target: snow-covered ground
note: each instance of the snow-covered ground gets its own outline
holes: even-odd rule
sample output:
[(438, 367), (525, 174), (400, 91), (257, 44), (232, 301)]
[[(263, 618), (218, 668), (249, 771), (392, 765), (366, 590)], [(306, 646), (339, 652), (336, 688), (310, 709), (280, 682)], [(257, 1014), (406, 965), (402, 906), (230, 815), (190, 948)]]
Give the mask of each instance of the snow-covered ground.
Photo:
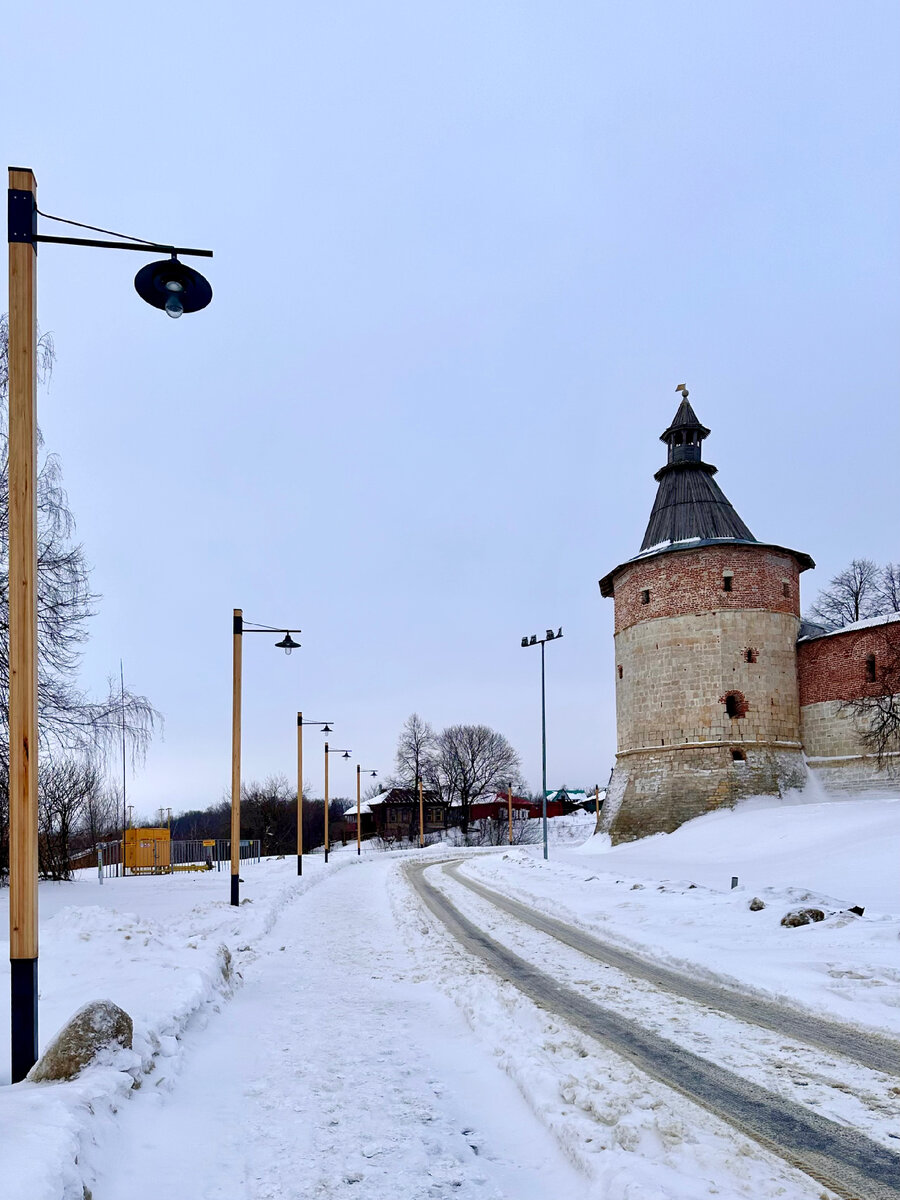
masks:
[[(403, 1200), (455, 1196), (535, 1200), (778, 1195), (813, 1200), (826, 1192), (767, 1152), (529, 1001), (465, 953), (420, 904), (401, 868), (411, 860), (460, 857), (458, 849), (356, 856), (352, 849), (307, 858), (300, 881), (292, 858), (244, 866), (241, 908), (229, 906), (227, 873), (97, 882), (95, 875), (41, 888), (41, 1043), (84, 1002), (109, 997), (135, 1018), (135, 1051), (116, 1053), (68, 1083), (0, 1087), (0, 1146), (4, 1200), (82, 1200), (86, 1183), (96, 1200), (143, 1200), (169, 1193), (205, 1200), (356, 1196), (363, 1200)], [(579, 846), (571, 831), (592, 832), (592, 817), (558, 826), (545, 863), (539, 846), (469, 852), (462, 873), (606, 938), (690, 971), (900, 1038), (900, 801), (854, 801), (772, 806), (753, 802), (696, 820), (676, 833), (613, 849), (599, 836)], [(900, 1134), (897, 1094), (863, 1068), (840, 1067), (769, 1037), (734, 1039), (721, 1015), (693, 1014), (686, 1004), (667, 1035), (711, 1054), (768, 1087), (883, 1140)], [(571, 985), (619, 1003), (649, 1026), (670, 1016), (640, 987), (584, 965), (576, 953), (520, 928), (433, 868), (429, 874), (469, 915)], [(826, 921), (792, 930), (779, 926), (782, 913), (802, 902), (824, 908)], [(8, 978), (0, 981), (0, 1033), (8, 1027)], [(760, 913), (747, 908), (754, 894), (766, 902)], [(854, 903), (867, 908), (862, 918), (845, 914)], [(9, 1079), (5, 1033), (0, 1070)]]

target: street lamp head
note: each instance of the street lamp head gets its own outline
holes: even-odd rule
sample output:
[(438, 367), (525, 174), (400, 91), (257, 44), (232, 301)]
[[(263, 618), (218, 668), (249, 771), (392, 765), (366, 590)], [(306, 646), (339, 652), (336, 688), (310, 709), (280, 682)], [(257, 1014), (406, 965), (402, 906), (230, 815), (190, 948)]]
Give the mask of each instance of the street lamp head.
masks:
[(554, 640), (556, 635), (554, 633), (552, 629), (546, 629), (546, 641)]
[(180, 262), (174, 254), (170, 258), (157, 261), (146, 265), (135, 275), (134, 286), (140, 297), (152, 306), (164, 310), (170, 317), (177, 318), (183, 314), (198, 311), (206, 307), (212, 299), (212, 289), (208, 281), (200, 273)]
[(345, 751), (342, 756), (345, 759), (349, 759), (351, 756), (349, 751)]
[(284, 638), (280, 641), (275, 643), (276, 647), (283, 649), (287, 655), (290, 655), (293, 649), (300, 648), (300, 644), (293, 640), (289, 632), (286, 632)]
[(529, 643), (528, 637), (527, 635), (522, 637), (521, 642), (521, 647), (527, 647)]
[(327, 722), (321, 729), (322, 734), (326, 736), (330, 735), (333, 731), (329, 724)]
[(530, 645), (534, 645), (537, 644), (537, 637), (536, 635), (532, 635), (530, 639)]
[(377, 776), (377, 771), (374, 770), (370, 772), (372, 778)]

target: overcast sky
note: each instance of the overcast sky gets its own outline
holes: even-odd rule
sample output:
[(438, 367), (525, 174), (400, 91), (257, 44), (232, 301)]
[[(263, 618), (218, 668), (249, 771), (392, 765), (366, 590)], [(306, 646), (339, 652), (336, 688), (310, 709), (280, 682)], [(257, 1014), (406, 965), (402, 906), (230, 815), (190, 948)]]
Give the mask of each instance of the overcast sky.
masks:
[[(0, 95), (7, 163), (34, 168), (43, 210), (141, 236), (213, 248), (211, 308), (175, 322), (140, 302), (131, 283), (145, 256), (52, 246), (40, 249), (39, 320), (54, 336), (59, 360), (38, 405), (47, 447), (58, 454), (101, 604), (84, 659), (83, 684), (97, 691), (124, 657), (127, 682), (165, 713), (165, 731), (128, 787), (139, 812), (216, 802), (230, 780), (231, 609), (254, 621), (302, 627), (302, 650), (287, 658), (262, 637), (244, 639), (244, 779), (295, 770), (295, 711), (335, 721), (335, 743), (367, 767), (389, 770), (400, 724), (414, 709), (433, 723), (486, 722), (511, 738), (533, 787), (540, 788), (540, 662), (519, 638), (562, 624), (565, 638), (547, 649), (549, 786), (605, 784), (615, 749), (612, 602), (600, 598), (597, 579), (640, 547), (666, 448), (657, 439), (677, 408), (676, 383), (687, 382), (722, 487), (756, 537), (809, 552), (819, 566), (803, 578), (804, 602), (853, 556), (898, 560), (899, 5), (891, 2), (501, 3), (487, 0), (155, 5), (35, 2), (6, 9)], [(309, 737), (307, 778), (321, 790), (320, 738)], [(352, 792), (352, 771), (334, 762), (332, 794)]]

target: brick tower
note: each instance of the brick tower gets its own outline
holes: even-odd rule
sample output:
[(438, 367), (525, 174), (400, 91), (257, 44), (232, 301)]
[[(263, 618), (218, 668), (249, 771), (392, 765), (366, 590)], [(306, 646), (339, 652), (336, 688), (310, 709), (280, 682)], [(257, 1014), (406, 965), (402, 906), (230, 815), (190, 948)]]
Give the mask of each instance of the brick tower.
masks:
[(668, 447), (667, 463), (655, 474), (659, 487), (640, 552), (600, 580), (601, 595), (615, 599), (617, 737), (616, 764), (604, 808), (603, 826), (615, 843), (677, 828), (684, 821), (752, 794), (775, 794), (803, 784), (806, 774), (801, 744), (796, 645), (800, 623), (799, 574), (815, 564), (806, 554), (756, 540), (713, 479), (717, 468), (702, 460), (702, 442), (711, 432), (698, 421), (682, 384), (683, 399), (674, 418), (661, 437)]

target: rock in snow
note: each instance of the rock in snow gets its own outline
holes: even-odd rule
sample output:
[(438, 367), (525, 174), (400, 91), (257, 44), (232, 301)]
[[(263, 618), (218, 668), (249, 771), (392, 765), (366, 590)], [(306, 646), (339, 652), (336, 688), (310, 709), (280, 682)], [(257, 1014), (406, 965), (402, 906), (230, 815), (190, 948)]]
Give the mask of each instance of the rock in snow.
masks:
[(110, 1000), (98, 1000), (84, 1005), (57, 1034), (26, 1078), (32, 1082), (73, 1079), (105, 1046), (117, 1045), (128, 1049), (132, 1049), (133, 1021), (127, 1013)]
[(782, 917), (780, 924), (786, 927), (796, 927), (825, 920), (825, 913), (819, 908), (806, 908), (791, 910)]
[(761, 911), (766, 907), (764, 902), (758, 897), (753, 897), (749, 903), (749, 907), (750, 911)]

